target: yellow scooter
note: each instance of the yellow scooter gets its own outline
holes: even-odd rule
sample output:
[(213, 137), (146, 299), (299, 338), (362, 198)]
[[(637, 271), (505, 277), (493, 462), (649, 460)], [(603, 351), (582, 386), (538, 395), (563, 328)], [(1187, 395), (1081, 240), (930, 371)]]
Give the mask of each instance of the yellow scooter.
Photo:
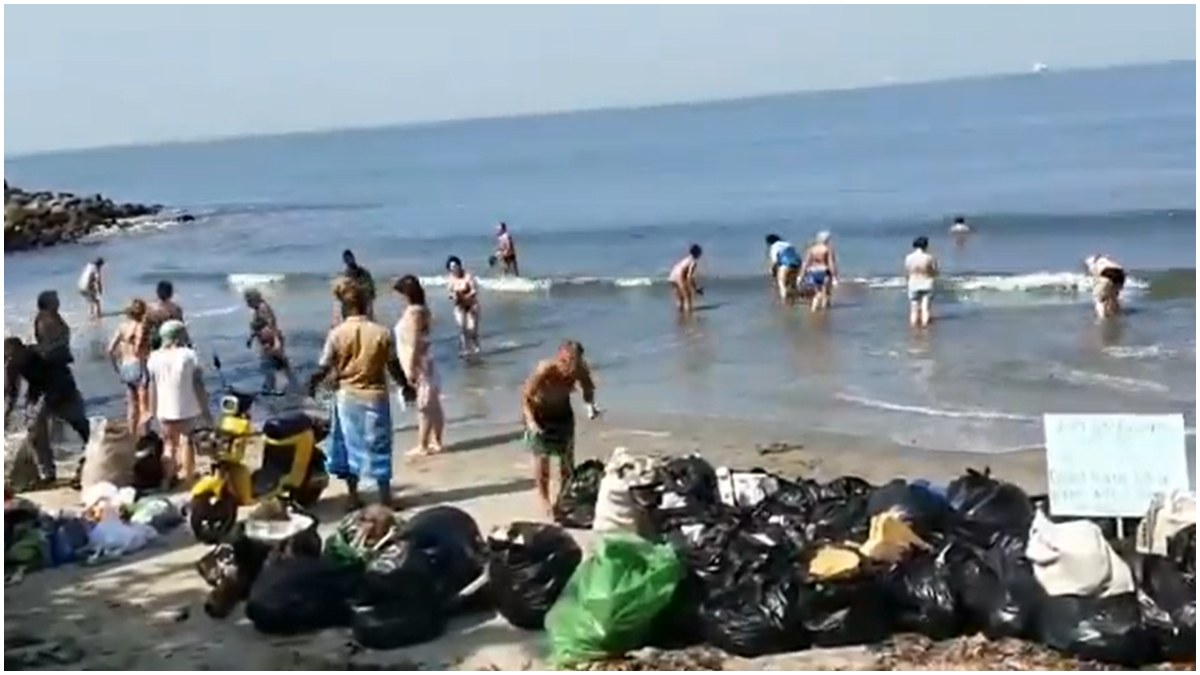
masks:
[[(306, 508), (316, 503), (329, 482), (324, 455), (316, 446), (328, 435), (328, 423), (302, 412), (274, 417), (264, 423), (261, 433), (254, 430), (250, 410), (259, 393), (238, 391), (225, 383), (222, 375), (224, 393), (220, 401), (221, 415), (215, 429), (197, 432), (192, 439), (197, 454), (211, 457), (211, 471), (192, 487), (189, 522), (196, 538), (206, 543), (219, 543), (237, 522), (237, 508), (272, 499), (293, 503)], [(251, 441), (262, 440), (261, 466), (253, 471), (245, 462)], [(221, 374), (220, 359), (214, 356), (214, 365)]]

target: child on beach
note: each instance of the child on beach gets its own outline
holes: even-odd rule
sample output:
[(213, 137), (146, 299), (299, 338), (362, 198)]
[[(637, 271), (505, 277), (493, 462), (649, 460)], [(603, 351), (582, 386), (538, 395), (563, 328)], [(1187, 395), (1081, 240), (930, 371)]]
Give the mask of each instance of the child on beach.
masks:
[(583, 356), (583, 345), (574, 341), (565, 341), (554, 358), (539, 362), (525, 383), (522, 393), (522, 413), (525, 426), (525, 442), (534, 456), (534, 470), (535, 490), (540, 505), (547, 515), (552, 514), (553, 504), (550, 497), (550, 460), (555, 457), (559, 463), (560, 486), (569, 480), (574, 467), (575, 420), (570, 397), (577, 385), (587, 406), (589, 419), (594, 419), (599, 413), (595, 405), (595, 387), (590, 370)]
[(697, 277), (697, 270), (698, 262), (702, 254), (702, 247), (694, 243), (690, 248), (687, 256), (674, 265), (669, 275), (669, 280), (673, 289), (679, 311), (685, 314), (691, 313), (694, 307), (694, 299), (696, 295), (703, 295), (703, 290), (698, 286)]

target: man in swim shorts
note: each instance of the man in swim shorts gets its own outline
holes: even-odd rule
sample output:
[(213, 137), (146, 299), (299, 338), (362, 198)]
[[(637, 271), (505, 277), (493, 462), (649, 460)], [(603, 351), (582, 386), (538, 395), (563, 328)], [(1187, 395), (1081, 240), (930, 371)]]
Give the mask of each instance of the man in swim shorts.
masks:
[(679, 311), (685, 314), (690, 314), (694, 307), (694, 299), (696, 295), (703, 295), (702, 289), (698, 286), (697, 277), (697, 271), (698, 261), (702, 254), (702, 249), (698, 244), (694, 244), (690, 247), (688, 255), (674, 265), (669, 275), (669, 280), (673, 289)]
[(817, 234), (815, 241), (806, 251), (804, 262), (801, 269), (801, 276), (805, 285), (812, 288), (814, 293), (811, 304), (812, 312), (829, 308), (833, 285), (837, 279), (837, 261), (836, 254), (831, 243), (831, 232), (823, 231)]
[(800, 257), (793, 245), (776, 234), (771, 234), (766, 236), (767, 255), (771, 270), (772, 277), (776, 284), (780, 299), (787, 302), (796, 290), (800, 269), (802, 265)]
[(89, 306), (89, 317), (94, 318), (99, 318), (101, 314), (101, 296), (103, 292), (102, 271), (104, 264), (104, 258), (97, 258), (85, 266), (78, 283), (79, 291)]
[(905, 269), (910, 310), (910, 325), (916, 327), (927, 327), (931, 321), (931, 301), (934, 290), (935, 280), (939, 273), (937, 259), (928, 252), (929, 242), (926, 236), (919, 236), (913, 242), (913, 250), (905, 259)]
[(335, 299), (333, 320), (331, 324), (336, 325), (347, 316), (345, 305), (340, 298), (347, 297), (344, 288), (349, 285), (357, 287), (362, 293), (367, 304), (365, 317), (374, 321), (373, 305), (376, 297), (376, 290), (373, 278), (367, 269), (358, 264), (352, 250), (343, 251), (342, 257), (345, 267), (343, 273), (335, 280), (333, 292)]
[(514, 241), (505, 222), (501, 222), (497, 229), (497, 248), (495, 257), (503, 266), (503, 274), (515, 276), (519, 276), (519, 271)]
[(525, 426), (525, 442), (534, 456), (534, 470), (535, 490), (540, 505), (548, 515), (552, 513), (552, 502), (550, 496), (550, 461), (553, 457), (559, 461), (560, 488), (570, 477), (574, 467), (574, 437), (575, 423), (571, 400), (572, 391), (578, 386), (587, 405), (589, 419), (593, 419), (599, 414), (595, 404), (595, 386), (580, 342), (566, 341), (561, 345), (555, 358), (539, 362), (525, 383), (522, 394), (522, 413)]
[(1119, 296), (1126, 282), (1126, 274), (1122, 266), (1108, 255), (1092, 255), (1085, 259), (1085, 265), (1093, 281), (1093, 290), (1094, 306), (1097, 318), (1102, 319), (1114, 317), (1120, 313), (1120, 307)]

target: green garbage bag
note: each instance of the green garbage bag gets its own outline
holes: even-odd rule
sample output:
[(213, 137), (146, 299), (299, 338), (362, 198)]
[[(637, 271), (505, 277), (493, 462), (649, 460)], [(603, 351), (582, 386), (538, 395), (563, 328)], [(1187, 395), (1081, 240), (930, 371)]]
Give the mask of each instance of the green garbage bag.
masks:
[(683, 567), (674, 550), (668, 545), (656, 545), (635, 536), (619, 535), (603, 539), (597, 550), (574, 571), (562, 593), (544, 620), (551, 640), (552, 660), (556, 666), (563, 667), (620, 654), (643, 645), (648, 638), (653, 621), (669, 602), (683, 574)]

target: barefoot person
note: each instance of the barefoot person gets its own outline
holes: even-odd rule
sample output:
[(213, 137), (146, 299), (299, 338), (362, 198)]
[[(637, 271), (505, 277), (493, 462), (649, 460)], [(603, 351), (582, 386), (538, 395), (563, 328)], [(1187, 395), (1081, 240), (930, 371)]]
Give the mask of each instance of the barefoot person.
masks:
[[(277, 325), (275, 313), (257, 289), (248, 289), (243, 294), (246, 304), (252, 311), (249, 336), (246, 343), (248, 349), (257, 341), (260, 352), (260, 369), (264, 378), (262, 389), (265, 393), (273, 393), (291, 388), (295, 379), (285, 352), (284, 335)], [(281, 373), (286, 378), (283, 388), (278, 387), (278, 377)]]
[(1123, 267), (1111, 257), (1104, 255), (1092, 255), (1085, 259), (1085, 265), (1089, 274), (1093, 280), (1093, 295), (1095, 312), (1098, 319), (1105, 319), (1117, 316), (1121, 309), (1119, 298), (1126, 281), (1126, 274)]
[(196, 478), (194, 449), (190, 440), (190, 434), (199, 422), (211, 420), (207, 394), (202, 379), (202, 370), (198, 354), (190, 347), (185, 325), (180, 320), (170, 319), (160, 327), (161, 347), (151, 353), (147, 361), (147, 369), (149, 376), (149, 408), (157, 421), (164, 444), (164, 479), (168, 487), (176, 480), (188, 484)]
[(595, 388), (582, 345), (574, 341), (567, 341), (561, 345), (555, 358), (539, 362), (525, 383), (522, 394), (522, 413), (525, 426), (525, 441), (534, 456), (534, 475), (536, 495), (546, 515), (552, 514), (552, 502), (550, 496), (550, 459), (557, 459), (559, 463), (560, 486), (569, 479), (574, 466), (574, 415), (570, 396), (578, 385), (587, 406), (589, 418), (595, 418), (598, 413), (595, 403)]
[(694, 307), (694, 299), (696, 295), (702, 295), (704, 291), (698, 286), (697, 275), (698, 262), (702, 254), (702, 247), (694, 243), (690, 248), (688, 255), (675, 264), (669, 275), (669, 280), (672, 286), (679, 311), (685, 314), (691, 313)]
[(85, 266), (78, 282), (78, 288), (88, 305), (90, 317), (98, 319), (101, 315), (101, 297), (103, 293), (102, 270), (104, 263), (104, 258), (97, 258)]
[(812, 312), (827, 309), (830, 305), (832, 289), (838, 277), (836, 253), (831, 243), (831, 233), (827, 231), (818, 232), (814, 243), (807, 249), (801, 271), (801, 275), (806, 285), (812, 288), (814, 293), (811, 303)]
[(157, 283), (155, 292), (157, 300), (148, 310), (146, 320), (146, 328), (150, 337), (152, 349), (158, 349), (161, 345), (161, 326), (172, 320), (183, 322), (184, 318), (183, 310), (174, 300), (174, 288), (172, 283), (166, 280), (162, 280)]
[(454, 316), (459, 329), (460, 355), (476, 354), (480, 351), (479, 332), (480, 305), (478, 297), (478, 284), (476, 278), (465, 270), (461, 260), (456, 256), (450, 256), (447, 260), (446, 267), (448, 274), (447, 281), (450, 298), (454, 307)]
[(130, 432), (137, 436), (149, 414), (146, 362), (150, 354), (150, 340), (146, 330), (147, 305), (142, 299), (134, 299), (125, 311), (125, 318), (114, 334), (108, 346), (108, 353), (114, 369), (125, 386), (127, 395), (127, 422)]
[[(358, 288), (365, 299), (365, 317), (374, 320), (373, 308), (376, 297), (376, 288), (373, 278), (368, 270), (357, 263), (355, 256), (351, 250), (347, 249), (343, 251), (342, 257), (345, 268), (334, 284), (334, 298), (340, 298), (345, 296), (338, 290), (350, 286)], [(342, 301), (338, 300), (334, 303), (333, 325), (336, 325), (347, 316), (346, 309)]]
[(927, 237), (919, 236), (913, 242), (913, 250), (905, 259), (905, 270), (907, 278), (907, 288), (910, 307), (910, 325), (922, 327), (928, 326), (931, 321), (931, 303), (935, 282), (939, 272), (936, 258), (928, 252), (929, 243)]
[(786, 301), (792, 298), (795, 292), (802, 262), (799, 255), (791, 242), (784, 240), (777, 234), (771, 234), (766, 236), (767, 255), (771, 270), (772, 279), (774, 280), (781, 300)]
[(432, 316), (426, 305), (426, 296), (420, 282), (415, 276), (407, 275), (397, 281), (393, 289), (406, 300), (406, 306), (395, 328), (395, 336), (399, 362), (409, 382), (416, 390), (415, 403), (418, 415), (418, 444), (407, 454), (414, 456), (439, 453), (442, 449), (445, 420), (441, 402), (440, 385), (433, 358), (430, 337)]
[(360, 477), (368, 477), (377, 483), (380, 503), (387, 505), (391, 503), (393, 433), (387, 375), (391, 375), (407, 401), (413, 399), (413, 393), (398, 362), (391, 331), (367, 317), (368, 298), (363, 288), (355, 283), (339, 287), (338, 305), (345, 310), (345, 318), (329, 332), (320, 357), (317, 371), (309, 382), (309, 394), (314, 394), (317, 386), (328, 378), (335, 380), (336, 390), (328, 452), (330, 473), (346, 482), (351, 510), (363, 505), (358, 490)]
[(65, 361), (46, 359), (38, 350), (31, 348), (16, 337), (8, 337), (4, 343), (5, 375), (4, 379), (5, 399), (4, 420), (6, 428), (19, 396), (22, 379), (26, 384), (26, 403), (30, 437), (42, 483), (50, 484), (56, 480), (56, 466), (50, 440), (50, 418), (64, 420), (81, 438), (86, 448), (90, 432), (84, 402), (69, 366)]
[(495, 254), (495, 259), (499, 261), (503, 267), (503, 275), (519, 276), (519, 271), (515, 243), (506, 223), (501, 222), (497, 229), (497, 248)]

